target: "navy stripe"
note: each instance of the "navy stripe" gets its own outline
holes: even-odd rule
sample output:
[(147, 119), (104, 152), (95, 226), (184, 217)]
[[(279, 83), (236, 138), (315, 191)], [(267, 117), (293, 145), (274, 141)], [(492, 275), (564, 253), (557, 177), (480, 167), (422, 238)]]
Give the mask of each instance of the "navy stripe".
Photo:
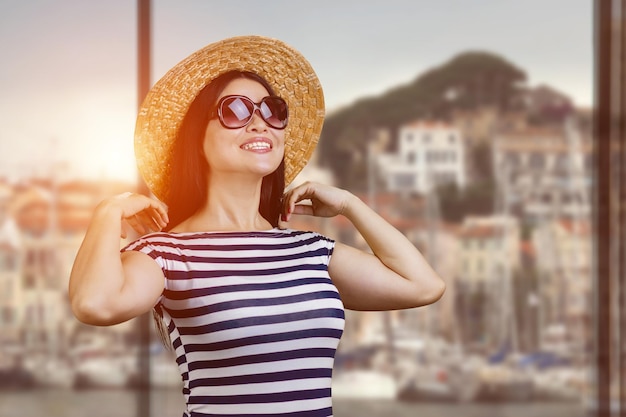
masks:
[(187, 271), (167, 271), (166, 277), (171, 280), (183, 280), (209, 278), (230, 277), (266, 276), (270, 275), (285, 274), (300, 271), (327, 271), (327, 266), (322, 264), (307, 264), (304, 263), (285, 267), (260, 270), (233, 270)]
[(339, 299), (339, 294), (335, 291), (319, 291), (311, 293), (305, 293), (279, 297), (263, 298), (261, 299), (257, 298), (229, 301), (207, 305), (196, 308), (192, 308), (180, 310), (168, 309), (168, 313), (174, 318), (190, 318), (223, 311), (251, 307), (260, 307), (273, 306), (297, 303), (322, 299)]
[(311, 348), (307, 349), (302, 349), (286, 351), (242, 356), (230, 358), (222, 359), (189, 362), (188, 365), (190, 371), (201, 369), (211, 369), (259, 363), (264, 363), (306, 358), (334, 358), (335, 353), (335, 349), (329, 348)]
[(260, 383), (286, 381), (317, 378), (332, 378), (332, 369), (326, 368), (318, 368), (316, 369), (301, 369), (288, 371), (268, 373), (258, 374), (241, 375), (228, 377), (214, 378), (199, 378), (190, 382), (190, 388), (216, 386), (236, 385)]
[(340, 309), (329, 308), (327, 309), (311, 310), (307, 311), (284, 314), (259, 317), (249, 317), (238, 319), (225, 321), (201, 326), (183, 327), (179, 327), (179, 331), (181, 335), (200, 335), (218, 331), (251, 326), (256, 326), (280, 323), (285, 323), (295, 321), (317, 318), (325, 318), (330, 317), (344, 319), (344, 311)]
[(291, 332), (279, 333), (275, 333), (230, 340), (212, 343), (200, 344), (187, 344), (185, 349), (187, 353), (203, 351), (217, 351), (236, 348), (244, 346), (251, 346), (257, 344), (261, 344), (291, 340), (300, 340), (308, 338), (333, 338), (340, 339), (343, 333), (342, 329), (316, 328)]
[(188, 290), (164, 290), (163, 295), (170, 300), (184, 300), (196, 297), (200, 297), (209, 295), (243, 291), (249, 291), (272, 290), (296, 287), (302, 285), (325, 284), (331, 283), (331, 279), (324, 277), (318, 278), (308, 278), (296, 279), (287, 281), (270, 283), (257, 283), (230, 285), (226, 285)]
[[(231, 257), (201, 256), (194, 256), (182, 254), (169, 254), (168, 259), (175, 262), (191, 263), (214, 264), (259, 264), (273, 262), (289, 261), (296, 259), (303, 260), (303, 253), (289, 253), (289, 254), (270, 256), (239, 257), (235, 258)], [(309, 251), (305, 252), (306, 258), (312, 258), (320, 256), (328, 256), (328, 248), (320, 248), (313, 251)]]
[(317, 389), (275, 393), (259, 394), (224, 396), (191, 396), (188, 401), (193, 404), (240, 404), (271, 403), (295, 401), (328, 397), (331, 395), (330, 388)]

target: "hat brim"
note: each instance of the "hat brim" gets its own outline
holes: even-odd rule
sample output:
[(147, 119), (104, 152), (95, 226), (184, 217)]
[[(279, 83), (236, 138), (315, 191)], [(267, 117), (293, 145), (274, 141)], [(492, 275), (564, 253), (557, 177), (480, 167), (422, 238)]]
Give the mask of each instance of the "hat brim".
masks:
[(195, 52), (168, 71), (151, 89), (142, 103), (137, 118), (135, 130), (135, 153), (138, 169), (147, 186), (156, 197), (162, 200), (167, 199), (172, 147), (186, 112), (200, 91), (219, 75), (232, 70), (251, 71), (263, 77), (274, 89), (277, 94), (287, 101), (289, 108), (289, 122), (285, 132), (285, 184), (289, 184), (306, 165), (318, 142), (325, 114), (323, 91), (318, 78), (310, 64), (298, 51), (279, 40), (260, 36), (240, 36), (226, 39), (209, 45)]

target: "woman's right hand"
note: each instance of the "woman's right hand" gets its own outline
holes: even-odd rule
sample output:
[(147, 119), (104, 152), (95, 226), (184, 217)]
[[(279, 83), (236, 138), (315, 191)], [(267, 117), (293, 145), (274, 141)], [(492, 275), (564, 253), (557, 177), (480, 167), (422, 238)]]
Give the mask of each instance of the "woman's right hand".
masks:
[(114, 196), (105, 200), (98, 206), (97, 210), (118, 210), (121, 218), (121, 237), (126, 238), (131, 228), (141, 235), (152, 232), (161, 230), (166, 227), (169, 221), (167, 213), (167, 206), (163, 203), (157, 200), (141, 194), (128, 192)]

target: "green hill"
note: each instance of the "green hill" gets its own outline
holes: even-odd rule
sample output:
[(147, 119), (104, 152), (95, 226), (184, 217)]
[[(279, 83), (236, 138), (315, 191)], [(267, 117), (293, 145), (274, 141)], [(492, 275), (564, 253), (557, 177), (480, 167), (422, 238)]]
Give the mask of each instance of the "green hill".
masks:
[(321, 136), (319, 148), (319, 161), (321, 165), (332, 170), (340, 186), (354, 190), (364, 190), (366, 175), (365, 152), (366, 146), (374, 131), (383, 128), (391, 131), (391, 149), (395, 148), (396, 129), (404, 123), (426, 117), (446, 120), (453, 109), (469, 109), (487, 105), (495, 106), (502, 110), (519, 107), (521, 103), (521, 94), (526, 78), (525, 72), (500, 56), (486, 52), (475, 51), (459, 54), (447, 62), (420, 75), (408, 84), (396, 87), (379, 96), (360, 99), (349, 106), (328, 115)]

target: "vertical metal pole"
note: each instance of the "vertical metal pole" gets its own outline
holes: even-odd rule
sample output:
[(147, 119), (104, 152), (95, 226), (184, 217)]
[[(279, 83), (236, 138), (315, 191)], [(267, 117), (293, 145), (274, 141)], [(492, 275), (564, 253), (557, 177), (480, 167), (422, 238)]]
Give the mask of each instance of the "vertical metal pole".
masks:
[(626, 275), (626, 206), (626, 168), (625, 164), (626, 146), (626, 65), (626, 29), (625, 24), (626, 0), (621, 0), (619, 4), (620, 8), (618, 25), (620, 42), (617, 60), (619, 67), (617, 86), (620, 88), (612, 90), (617, 90), (618, 112), (616, 119), (618, 132), (617, 137), (619, 153), (619, 161), (616, 167), (619, 176), (618, 183), (619, 188), (617, 200), (618, 225), (617, 250), (618, 263), (616, 276), (617, 280), (616, 285), (618, 292), (618, 315), (616, 319), (618, 336), (617, 351), (619, 367), (618, 380), (620, 405), (619, 403), (620, 417), (626, 416), (626, 332), (623, 328), (626, 321)]
[(611, 326), (612, 328), (610, 301), (611, 279), (613, 272), (611, 265), (611, 190), (612, 186), (611, 175), (611, 84), (612, 18), (613, 0), (596, 0), (594, 4), (595, 19), (594, 43), (595, 51), (595, 78), (594, 82), (596, 89), (595, 101), (594, 134), (596, 148), (595, 163), (595, 227), (596, 244), (595, 259), (596, 260), (594, 301), (595, 345), (594, 354), (597, 410), (600, 417), (608, 416), (610, 412), (610, 364)]
[[(146, 313), (137, 318), (137, 323), (139, 339), (138, 359), (137, 404), (137, 417), (150, 417), (151, 413), (150, 390), (150, 313)], [(138, 0), (137, 6), (138, 18), (138, 108), (143, 101), (149, 90), (151, 83), (150, 79), (151, 65), (151, 0)], [(137, 182), (138, 186), (138, 192), (142, 194), (149, 195), (149, 191), (143, 179), (139, 177)]]

